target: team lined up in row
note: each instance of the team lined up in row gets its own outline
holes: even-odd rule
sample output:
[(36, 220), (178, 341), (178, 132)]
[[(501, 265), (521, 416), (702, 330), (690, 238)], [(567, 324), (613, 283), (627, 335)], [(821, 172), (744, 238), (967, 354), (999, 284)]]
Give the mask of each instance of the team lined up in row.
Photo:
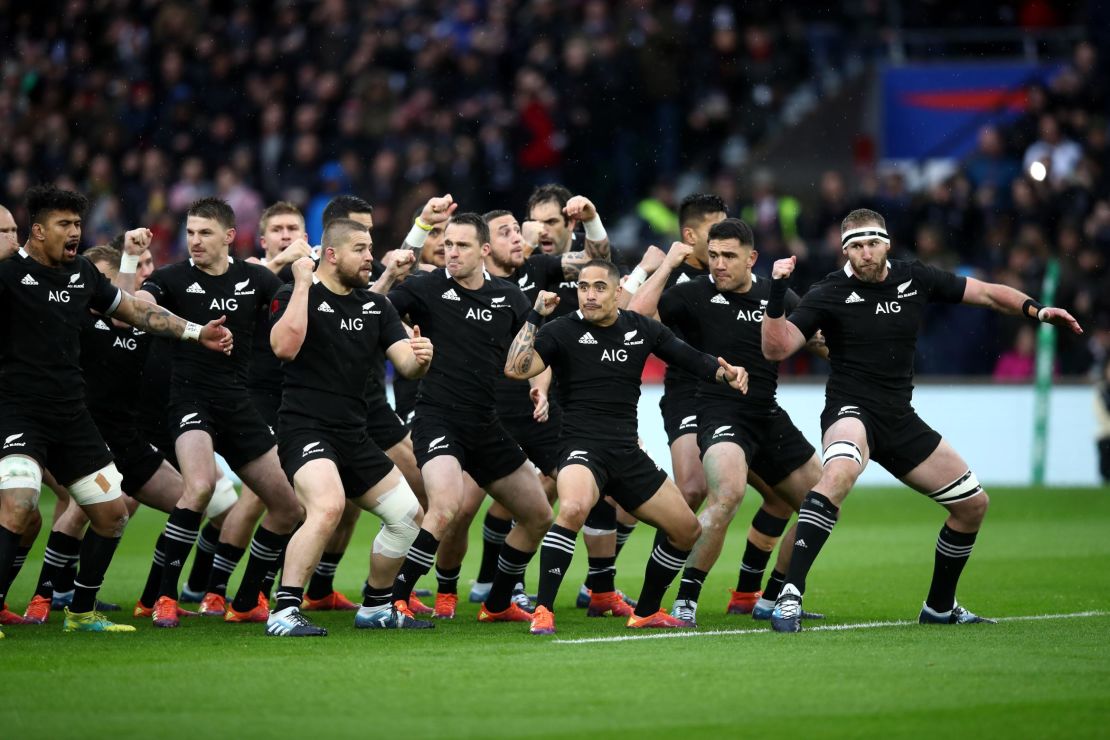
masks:
[[(48, 294), (11, 292), (30, 276), (88, 291), (70, 303), (98, 311), (90, 330), (118, 334), (117, 318), (148, 332), (199, 341), (174, 346), (167, 417), (181, 477), (162, 482), (161, 509), (171, 509), (137, 613), (149, 613), (158, 627), (179, 624), (178, 579), (203, 519), (219, 483), (212, 452), (219, 451), (250, 488), (231, 511), (249, 528), (265, 506), (239, 593), (231, 606), (224, 605), (227, 565), (235, 566), (235, 532), (220, 533), (202, 609), (234, 621), (266, 621), (269, 635), (326, 635), (306, 618), (301, 608), (347, 606), (329, 584), (358, 508), (382, 518), (356, 627), (431, 627), (414, 616), (413, 584), (437, 563), (436, 616), (453, 616), (466, 528), (485, 490), (500, 504), (486, 515), (479, 621), (529, 621), (534, 634), (554, 633), (553, 601), (583, 527), (590, 553), (589, 613), (627, 616), (629, 627), (694, 627), (698, 595), (749, 480), (763, 494), (729, 610), (771, 619), (776, 630), (799, 630), (805, 575), (837, 519), (838, 505), (870, 457), (948, 509), (922, 621), (981, 621), (955, 604), (956, 583), (986, 508), (986, 497), (963, 461), (911, 409), (913, 347), (923, 308), (928, 301), (970, 302), (1075, 325), (1065, 311), (1040, 307), (1016, 291), (885, 258), (889, 245), (880, 214), (858, 210), (844, 221), (846, 265), (800, 299), (785, 289), (793, 261), (776, 262), (772, 281), (755, 277), (753, 234), (712, 195), (690, 196), (681, 207), (683, 238), (665, 256), (653, 247), (626, 280), (609, 261), (604, 229), (590, 201), (550, 186), (535, 193), (528, 207), (547, 252), (525, 257), (519, 226), (511, 213), (457, 214), (450, 196), (429, 200), (405, 242), (434, 262), (442, 235), (444, 267), (410, 273), (417, 256), (398, 249), (375, 271), (367, 205), (350, 198), (336, 201), (315, 263), (295, 210), (279, 204), (263, 217), (266, 266), (230, 260), (235, 215), (224, 202), (209, 198), (193, 205), (186, 224), (191, 260), (154, 271), (131, 298), (144, 232), (129, 232), (119, 270), (106, 250), (105, 271), (122, 291), (76, 256), (81, 196), (48, 190), (32, 193), (32, 237), (17, 257), (0, 266), (0, 298), (24, 306), (23, 326), (32, 332), (65, 313)], [(48, 368), (44, 356), (17, 360), (20, 337), (5, 337), (0, 389), (5, 530), (0, 533), (0, 574), (29, 527), (9, 528), (9, 501), (34, 500), (43, 466), (65, 480), (90, 521), (67, 629), (118, 629), (91, 607), (126, 514), (111, 518), (121, 488), (142, 501), (157, 476), (119, 475), (92, 452), (99, 435), (80, 419), (60, 431), (34, 412), (27, 394), (84, 411), (73, 392), (75, 360)], [(823, 428), (824, 463), (775, 402), (778, 360), (805, 345), (833, 362)], [(681, 491), (636, 445), (636, 407), (643, 364), (653, 352), (669, 363), (663, 412)], [(660, 529), (634, 610), (612, 585), (619, 521), (608, 500)], [(384, 399), (382, 355), (405, 377), (422, 378), (412, 414), (412, 442)], [(793, 509), (799, 512), (795, 547), (783, 549), (766, 591), (759, 593), (762, 570)], [(538, 604), (531, 614), (518, 584), (537, 548), (541, 550)], [(266, 354), (283, 378), (280, 399), (262, 383)], [(122, 467), (132, 451), (118, 430), (103, 433)], [(671, 614), (659, 608), (667, 587), (686, 568)], [(276, 608), (268, 609), (269, 585), (284, 551)], [(569, 250), (575, 220), (585, 226), (584, 249)], [(48, 369), (70, 382), (40, 390)], [(554, 524), (549, 499), (553, 487), (561, 506)], [(314, 570), (324, 588), (304, 588)], [(270, 331), (254, 331), (266, 313)]]

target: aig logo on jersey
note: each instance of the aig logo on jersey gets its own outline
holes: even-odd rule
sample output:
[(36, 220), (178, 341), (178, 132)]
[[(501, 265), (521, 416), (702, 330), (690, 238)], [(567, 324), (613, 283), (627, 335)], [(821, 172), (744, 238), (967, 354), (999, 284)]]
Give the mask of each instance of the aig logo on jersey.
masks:
[(628, 360), (628, 354), (626, 350), (622, 349), (604, 349), (601, 357), (602, 361), (619, 362), (624, 362)]
[(66, 290), (50, 290), (48, 293), (48, 302), (70, 303), (70, 293)]
[(764, 313), (762, 309), (746, 310), (742, 308), (737, 312), (736, 320), (748, 322), (753, 322), (758, 323), (762, 322), (763, 315)]
[(130, 351), (134, 351), (137, 347), (137, 341), (132, 337), (123, 337), (115, 336), (113, 343), (113, 347)]
[(234, 298), (213, 298), (210, 304), (210, 310), (214, 310), (226, 312), (235, 312), (238, 308), (238, 301)]
[(876, 305), (875, 314), (893, 314), (900, 313), (901, 307), (897, 301), (879, 301)]
[(492, 310), (485, 308), (468, 308), (465, 317), (470, 320), (475, 320), (484, 322), (488, 322), (492, 320)]

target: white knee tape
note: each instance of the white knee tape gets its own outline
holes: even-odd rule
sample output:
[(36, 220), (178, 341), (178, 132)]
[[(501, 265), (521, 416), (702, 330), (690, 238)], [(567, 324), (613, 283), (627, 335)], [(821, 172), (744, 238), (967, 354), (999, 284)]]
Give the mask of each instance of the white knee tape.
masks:
[(10, 455), (0, 459), (0, 490), (25, 489), (31, 489), (36, 492), (36, 497), (41, 488), (43, 474), (41, 468), (36, 461), (31, 458), (20, 455)]
[(583, 525), (582, 531), (585, 536), (601, 536), (615, 534), (617, 530), (613, 529), (600, 529)]
[(230, 509), (238, 500), (234, 485), (228, 477), (223, 476), (216, 481), (214, 489), (213, 495), (205, 511), (206, 518), (211, 519), (217, 517)]
[(838, 440), (830, 444), (824, 449), (822, 461), (823, 466), (836, 459), (848, 459), (852, 460), (862, 467), (863, 465), (863, 457), (860, 449), (855, 443), (844, 440)]
[(421, 506), (406, 480), (402, 477), (398, 485), (381, 496), (371, 511), (382, 520), (382, 528), (374, 540), (372, 550), (373, 554), (381, 554), (390, 558), (399, 558), (405, 556), (420, 530), (415, 521)]
[(981, 493), (983, 489), (974, 473), (969, 470), (949, 484), (940, 488), (933, 492), (926, 495), (936, 502), (947, 505), (966, 499)]
[(100, 470), (84, 477), (71, 484), (68, 489), (74, 501), (83, 506), (110, 502), (121, 497), (123, 493), (121, 486), (122, 477), (113, 463), (109, 464)]

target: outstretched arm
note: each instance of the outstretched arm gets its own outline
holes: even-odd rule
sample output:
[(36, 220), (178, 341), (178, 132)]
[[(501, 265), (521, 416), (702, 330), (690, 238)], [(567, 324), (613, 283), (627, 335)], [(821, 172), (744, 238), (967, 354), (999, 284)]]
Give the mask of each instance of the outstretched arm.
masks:
[(141, 299), (128, 293), (121, 291), (121, 300), (111, 316), (143, 331), (159, 336), (198, 342), (208, 349), (230, 354), (233, 347), (233, 338), (231, 332), (223, 326), (226, 318), (222, 316), (202, 326), (184, 319), (153, 302)]
[(540, 375), (547, 367), (533, 347), (541, 321), (552, 312), (559, 302), (558, 295), (548, 291), (540, 291), (535, 303), (534, 308), (517, 334), (508, 352), (504, 369), (506, 377), (516, 380), (524, 380)]
[(786, 320), (784, 303), (788, 280), (796, 265), (796, 256), (778, 260), (773, 264), (771, 296), (761, 324), (761, 334), (763, 355), (769, 360), (774, 361), (782, 360), (792, 355), (807, 344), (806, 337), (794, 324)]
[(1066, 310), (1056, 307), (1044, 306), (1020, 291), (1005, 285), (985, 282), (972, 278), (967, 278), (962, 302), (966, 304), (986, 307), (1004, 314), (1020, 315), (1046, 323), (1068, 328), (1078, 335), (1084, 332), (1076, 319)]

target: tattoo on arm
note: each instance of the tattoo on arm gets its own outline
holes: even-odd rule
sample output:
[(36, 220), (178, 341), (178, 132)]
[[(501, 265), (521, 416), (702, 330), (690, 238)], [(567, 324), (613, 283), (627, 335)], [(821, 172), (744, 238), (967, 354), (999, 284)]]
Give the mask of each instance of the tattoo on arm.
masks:
[(576, 280), (580, 273), (581, 267), (591, 260), (591, 259), (585, 251), (577, 251), (573, 252), (568, 252), (563, 254), (561, 262), (564, 278), (568, 281)]
[(585, 239), (585, 249), (584, 254), (586, 254), (588, 259), (600, 259), (609, 260), (611, 256), (610, 242), (607, 236), (605, 239), (599, 242), (595, 242)]
[(530, 323), (525, 323), (515, 338), (509, 350), (506, 365), (516, 375), (527, 376), (532, 367), (534, 356), (534, 343), (537, 327)]
[(126, 292), (114, 316), (133, 326), (151, 334), (179, 339), (182, 335), (187, 322), (166, 309), (154, 303), (138, 299)]

